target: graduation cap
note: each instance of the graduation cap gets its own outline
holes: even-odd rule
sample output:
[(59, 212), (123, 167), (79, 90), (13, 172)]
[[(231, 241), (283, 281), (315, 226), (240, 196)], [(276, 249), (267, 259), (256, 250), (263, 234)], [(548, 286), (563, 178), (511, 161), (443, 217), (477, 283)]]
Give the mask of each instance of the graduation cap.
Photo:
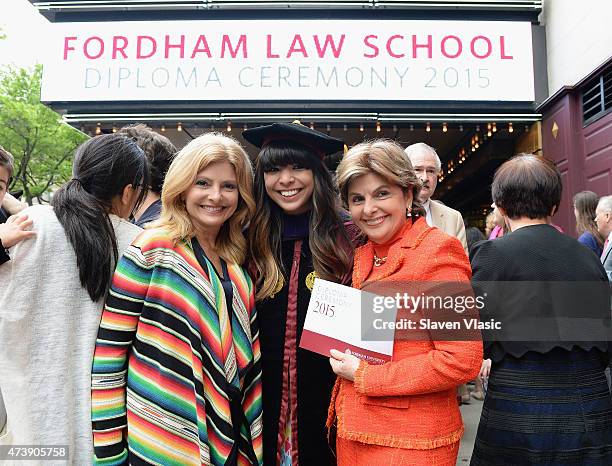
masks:
[(275, 123), (246, 130), (241, 133), (244, 139), (256, 146), (262, 149), (270, 143), (280, 141), (291, 143), (292, 142), (298, 143), (306, 147), (322, 158), (326, 155), (330, 155), (343, 150), (344, 146), (343, 140), (332, 137), (326, 134), (312, 129), (297, 122), (291, 123)]

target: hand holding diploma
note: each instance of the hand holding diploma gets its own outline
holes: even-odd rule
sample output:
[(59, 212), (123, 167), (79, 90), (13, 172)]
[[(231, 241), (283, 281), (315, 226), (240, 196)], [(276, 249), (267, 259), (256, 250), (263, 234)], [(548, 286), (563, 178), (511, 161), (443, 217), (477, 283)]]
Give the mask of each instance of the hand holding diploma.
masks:
[(330, 349), (331, 356), (329, 360), (333, 371), (337, 375), (351, 381), (354, 381), (356, 371), (360, 363), (360, 359), (351, 354), (351, 352), (348, 348), (344, 353), (334, 349)]

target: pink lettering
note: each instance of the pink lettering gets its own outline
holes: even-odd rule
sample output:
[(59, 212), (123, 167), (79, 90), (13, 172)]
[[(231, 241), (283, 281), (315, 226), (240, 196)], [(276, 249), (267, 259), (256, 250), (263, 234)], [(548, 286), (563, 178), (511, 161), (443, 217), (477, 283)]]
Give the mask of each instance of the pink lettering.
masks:
[(332, 35), (328, 34), (325, 39), (325, 42), (322, 48), (320, 44), (318, 35), (313, 35), (319, 58), (325, 58), (328, 44), (332, 50), (333, 57), (338, 59), (345, 39), (345, 34), (342, 34), (337, 48)]
[(200, 35), (193, 49), (191, 56), (192, 60), (196, 55), (198, 53), (204, 53), (209, 57), (207, 58), (212, 58), (212, 55), (210, 51), (208, 43), (206, 39), (205, 35)]
[(232, 58), (236, 58), (239, 49), (242, 48), (242, 54), (243, 58), (247, 58), (246, 35), (241, 35), (234, 50), (233, 48), (230, 39), (228, 35), (223, 35), (222, 44), (221, 58), (225, 57), (226, 46), (229, 50), (230, 55)]
[[(491, 41), (486, 37), (481, 35), (473, 38), (470, 44), (471, 53), (475, 57), (480, 59), (484, 59), (490, 56), (492, 52), (492, 46)], [(487, 48), (486, 52), (482, 55), (478, 54), (476, 50), (476, 42), (483, 39), (486, 44)]]
[(69, 45), (69, 42), (72, 41), (77, 40), (77, 36), (70, 36), (64, 38), (64, 50), (63, 59), (67, 61), (68, 52), (71, 51), (75, 50), (75, 48)]
[(308, 58), (308, 54), (305, 48), (304, 44), (302, 40), (301, 35), (297, 34), (294, 37), (293, 41), (289, 50), (287, 54), (286, 58), (290, 58), (292, 54), (296, 53), (300, 53), (304, 56), (302, 57)]
[[(127, 59), (127, 55), (125, 52), (125, 48), (127, 47), (128, 43), (128, 39), (124, 36), (113, 36), (113, 45), (112, 58), (113, 60), (117, 58), (117, 53), (121, 53), (124, 59)], [(122, 45), (120, 46), (118, 41), (122, 41)]]
[(364, 53), (363, 57), (368, 58), (374, 58), (378, 56), (379, 54), (379, 49), (376, 45), (371, 43), (369, 39), (378, 39), (378, 35), (367, 35), (364, 39), (364, 43), (365, 45), (373, 50), (373, 52), (369, 53)]
[(417, 42), (417, 38), (414, 34), (412, 37), (412, 56), (413, 58), (417, 58), (417, 52), (419, 48), (423, 48), (427, 49), (428, 57), (428, 58), (432, 59), (432, 35), (428, 35), (427, 38), (427, 43), (425, 44), (418, 44)]
[[(157, 42), (153, 37), (149, 36), (137, 36), (137, 44), (136, 59), (144, 59), (152, 57), (156, 53), (157, 47)], [(145, 40), (149, 42), (150, 46), (150, 52), (147, 54), (143, 53), (143, 43)]]
[(392, 35), (387, 41), (386, 45), (386, 49), (389, 55), (394, 58), (401, 58), (405, 56), (404, 52), (399, 54), (394, 53), (391, 47), (392, 42), (397, 39), (404, 39), (404, 36), (400, 35)]
[(265, 37), (267, 37), (267, 58), (277, 58), (281, 57), (277, 54), (274, 54), (272, 51), (272, 38), (270, 34), (269, 34)]
[[(83, 47), (84, 55), (89, 59), (98, 59), (103, 55), (104, 51), (104, 42), (101, 38), (97, 36), (93, 36), (88, 38), (84, 43)], [(89, 44), (95, 40), (99, 45), (99, 49), (97, 55), (90, 54), (89, 49)]]
[(508, 55), (506, 54), (505, 41), (505, 36), (500, 36), (500, 45), (501, 55), (501, 59), (513, 59), (513, 57), (512, 55)]
[(174, 44), (170, 43), (170, 36), (166, 34), (165, 39), (165, 58), (168, 59), (169, 57), (170, 49), (179, 49), (179, 54), (180, 58), (184, 58), (184, 57), (185, 34), (180, 36), (180, 41), (178, 44)]
[[(441, 52), (445, 57), (450, 58), (456, 58), (461, 55), (462, 51), (462, 43), (460, 38), (456, 36), (452, 35), (448, 35), (443, 38), (441, 42)], [(456, 47), (457, 51), (453, 54), (448, 52), (446, 45), (447, 41), (453, 39), (456, 43)]]

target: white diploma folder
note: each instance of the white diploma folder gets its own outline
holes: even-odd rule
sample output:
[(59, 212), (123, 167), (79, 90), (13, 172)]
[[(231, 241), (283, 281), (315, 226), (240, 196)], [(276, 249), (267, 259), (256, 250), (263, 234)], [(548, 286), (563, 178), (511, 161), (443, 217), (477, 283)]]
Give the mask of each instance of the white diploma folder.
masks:
[(373, 303), (376, 298), (380, 298), (373, 294), (356, 289), (317, 278), (313, 287), (300, 343), (301, 348), (329, 357), (331, 348), (344, 352), (347, 348), (356, 356), (373, 364), (381, 364), (392, 359), (395, 329), (379, 329), (372, 326), (373, 317), (394, 323), (398, 308), (386, 308), (382, 314), (374, 311)]

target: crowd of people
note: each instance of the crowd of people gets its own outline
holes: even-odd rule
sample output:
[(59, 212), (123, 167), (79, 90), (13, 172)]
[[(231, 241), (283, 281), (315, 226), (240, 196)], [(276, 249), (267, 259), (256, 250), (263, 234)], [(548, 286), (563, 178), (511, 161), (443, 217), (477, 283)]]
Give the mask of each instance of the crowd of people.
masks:
[[(344, 154), (334, 174), (326, 168), (324, 157), (343, 151), (345, 142), (296, 123), (275, 123), (243, 131), (243, 137), (261, 150), (253, 162), (235, 138), (212, 132), (195, 138), (178, 152), (169, 140), (144, 125), (130, 125), (113, 134), (95, 136), (76, 149), (71, 179), (54, 193), (50, 204), (26, 207), (6, 193), (13, 173), (12, 155), (0, 147), (0, 202), (11, 215), (0, 226), (0, 388), (7, 416), (0, 416), (0, 445), (67, 445), (70, 464), (133, 465), (455, 465), (464, 428), (458, 404), (471, 399), (466, 383), (476, 381), (472, 397), (484, 400), (471, 465), (612, 465), (612, 401), (606, 373), (610, 360), (607, 333), (567, 337), (555, 325), (564, 319), (581, 318), (583, 309), (553, 286), (511, 294), (501, 283), (594, 283), (588, 315), (605, 322), (610, 313), (609, 283), (612, 278), (612, 197), (586, 191), (573, 196), (578, 241), (560, 231), (551, 221), (561, 202), (562, 184), (558, 168), (542, 156), (521, 153), (499, 166), (490, 188), (494, 207), (485, 234), (475, 227), (465, 228), (461, 213), (433, 199), (442, 163), (433, 148), (421, 142), (404, 147), (384, 138), (356, 144)], [(315, 278), (371, 292), (448, 284), (472, 291), (480, 282), (497, 285), (485, 318), (528, 323), (541, 319), (556, 328), (539, 339), (516, 333), (504, 340), (477, 331), (468, 338), (442, 338), (433, 331), (406, 338), (396, 331), (391, 361), (375, 365), (340, 347), (326, 357), (299, 347)]]

